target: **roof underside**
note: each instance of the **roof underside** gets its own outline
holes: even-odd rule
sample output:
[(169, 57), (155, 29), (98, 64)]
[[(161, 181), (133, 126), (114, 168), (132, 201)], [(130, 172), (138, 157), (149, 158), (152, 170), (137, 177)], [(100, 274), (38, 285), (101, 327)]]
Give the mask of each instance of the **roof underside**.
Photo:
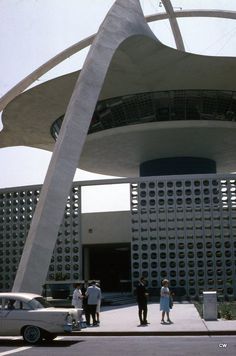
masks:
[[(130, 127), (108, 130), (89, 136), (85, 145), (80, 162), (80, 168), (105, 174), (123, 175), (136, 175), (139, 164), (143, 161), (160, 157), (173, 156), (173, 150), (180, 156), (185, 149), (185, 155), (196, 155), (214, 159), (217, 163), (218, 171), (230, 171), (236, 168), (233, 157), (234, 145), (233, 140), (235, 123), (217, 124), (195, 123), (189, 125), (178, 120), (178, 124), (166, 123), (163, 131), (159, 123), (152, 125), (144, 124), (142, 133), (135, 125)], [(157, 40), (138, 35), (129, 38), (122, 43), (114, 55), (105, 79), (99, 100), (142, 93), (151, 93), (163, 91), (188, 90), (205, 90), (236, 91), (236, 85), (233, 79), (236, 75), (236, 58), (213, 57), (197, 55), (176, 50), (166, 46)], [(50, 134), (51, 124), (59, 117), (64, 115), (79, 72), (75, 72), (44, 83), (20, 95), (7, 106), (3, 113), (3, 120), (4, 128), (1, 134), (0, 147), (24, 145), (53, 151), (54, 141)], [(208, 145), (198, 145), (204, 140), (208, 141)], [(150, 141), (148, 136), (155, 132), (155, 136)], [(131, 150), (132, 154), (128, 157), (127, 152)], [(168, 141), (168, 150), (164, 147)], [(116, 165), (112, 164), (117, 157)], [(213, 138), (208, 140), (209, 135)], [(180, 142), (179, 147), (176, 142)]]

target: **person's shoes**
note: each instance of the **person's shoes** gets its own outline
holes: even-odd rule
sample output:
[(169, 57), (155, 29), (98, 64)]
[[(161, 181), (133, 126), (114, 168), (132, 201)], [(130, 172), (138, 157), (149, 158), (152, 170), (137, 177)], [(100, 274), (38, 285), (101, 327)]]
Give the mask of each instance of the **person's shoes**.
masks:
[(174, 323), (169, 319), (166, 321), (170, 324)]
[(165, 324), (165, 321), (163, 320), (161, 320), (161, 324)]

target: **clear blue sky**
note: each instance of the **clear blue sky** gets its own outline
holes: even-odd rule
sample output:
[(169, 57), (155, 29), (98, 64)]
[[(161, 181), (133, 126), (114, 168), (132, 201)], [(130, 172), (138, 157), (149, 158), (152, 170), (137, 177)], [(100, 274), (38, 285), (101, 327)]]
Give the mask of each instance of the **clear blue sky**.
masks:
[[(1, 60), (0, 71), (0, 96), (6, 93), (9, 89), (39, 66), (64, 49), (84, 38), (96, 32), (106, 13), (114, 2), (113, 0), (0, 0), (0, 12), (1, 16), (0, 27), (1, 40), (0, 45)], [(235, 56), (236, 48), (236, 21), (228, 20), (191, 18), (178, 20), (187, 51), (210, 55), (220, 55)], [(24, 147), (0, 149), (0, 188), (43, 183), (51, 154), (45, 151)], [(94, 191), (87, 192), (86, 198), (85, 211), (98, 210), (123, 210), (128, 208), (127, 188), (115, 191), (109, 187), (106, 196), (113, 197), (104, 201), (104, 207), (94, 205)], [(205, 8), (236, 10), (236, 0), (173, 0), (172, 4), (178, 9)], [(79, 69), (82, 65), (88, 50), (84, 50), (79, 54), (73, 56), (39, 79), (34, 85), (39, 84), (46, 80)], [(168, 20), (152, 23), (150, 26), (160, 40), (170, 46), (175, 46)], [(152, 0), (140, 0), (145, 15), (164, 11), (164, 7), (159, 5), (160, 1)], [(75, 180), (97, 179), (102, 176), (88, 173), (79, 170), (75, 175)]]

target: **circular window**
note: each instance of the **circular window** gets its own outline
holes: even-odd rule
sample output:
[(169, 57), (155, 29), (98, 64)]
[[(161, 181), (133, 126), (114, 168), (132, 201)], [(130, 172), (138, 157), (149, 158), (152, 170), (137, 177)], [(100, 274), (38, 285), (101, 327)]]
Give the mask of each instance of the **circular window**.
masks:
[(156, 267), (157, 269), (157, 263), (155, 262), (151, 262), (151, 268), (155, 269)]
[(150, 198), (151, 197), (155, 197), (155, 191), (151, 190), (149, 193)]
[(143, 262), (142, 264), (142, 268), (145, 269), (149, 268), (148, 267), (148, 263), (147, 262)]
[(136, 251), (138, 251), (139, 247), (137, 244), (134, 244), (133, 246), (133, 250)]
[(136, 253), (133, 254), (133, 259), (136, 260), (140, 259), (139, 258), (139, 255)]
[(151, 259), (157, 259), (157, 254), (155, 253), (151, 253)]
[(143, 253), (142, 256), (143, 261), (144, 260), (148, 259), (148, 254), (147, 253)]

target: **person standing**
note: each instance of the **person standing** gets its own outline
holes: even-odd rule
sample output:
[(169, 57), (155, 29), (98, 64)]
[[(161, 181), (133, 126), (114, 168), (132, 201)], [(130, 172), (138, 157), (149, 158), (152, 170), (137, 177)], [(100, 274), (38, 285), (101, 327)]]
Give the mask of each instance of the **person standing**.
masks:
[[(99, 326), (100, 324), (100, 315), (101, 303), (101, 299), (99, 299), (96, 307), (96, 321)], [(97, 284), (95, 285), (101, 289), (100, 286), (100, 284), (99, 283), (95, 283)]]
[(83, 297), (82, 303), (83, 311), (85, 316), (87, 327), (89, 324), (89, 315), (87, 301), (87, 297), (86, 293), (88, 286), (88, 281), (84, 281), (84, 283), (82, 285), (81, 290)]
[(136, 289), (136, 294), (138, 306), (138, 312), (140, 323), (140, 325), (148, 325), (147, 316), (147, 310), (148, 312), (147, 303), (148, 295), (146, 287), (146, 282), (145, 277), (141, 277)]
[(80, 288), (81, 286), (78, 282), (75, 286), (75, 287), (72, 298), (72, 304), (75, 308), (80, 309), (82, 308), (82, 303), (83, 297), (81, 289)]
[(165, 278), (162, 282), (162, 287), (160, 293), (160, 309), (162, 312), (162, 316), (161, 323), (164, 324), (165, 324), (165, 320), (164, 319), (166, 314), (168, 323), (172, 323), (169, 316), (170, 308), (170, 291), (168, 285), (169, 287), (169, 281), (166, 279)]
[(72, 305), (77, 309), (81, 309), (79, 310), (78, 311), (78, 320), (82, 321), (82, 303), (83, 297), (82, 292), (80, 288), (81, 287), (80, 283), (77, 283), (75, 286), (75, 287), (72, 298)]
[(99, 325), (96, 320), (96, 309), (98, 304), (101, 300), (101, 289), (97, 286), (95, 281), (93, 281), (86, 291), (87, 301), (88, 310), (89, 314), (89, 318), (88, 322), (90, 325), (90, 316), (92, 317), (93, 325), (93, 326), (97, 326)]

